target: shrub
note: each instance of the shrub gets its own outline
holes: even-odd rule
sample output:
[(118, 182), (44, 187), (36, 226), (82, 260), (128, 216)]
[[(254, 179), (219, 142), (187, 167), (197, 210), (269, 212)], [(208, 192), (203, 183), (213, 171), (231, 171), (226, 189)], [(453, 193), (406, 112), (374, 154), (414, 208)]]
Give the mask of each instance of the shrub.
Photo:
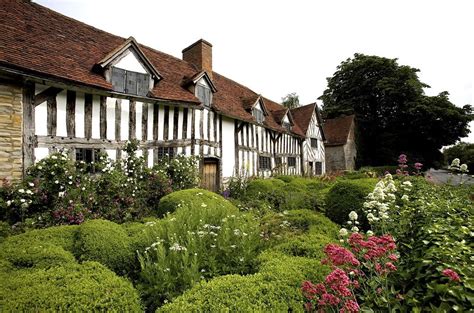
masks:
[(270, 249), (274, 251), (280, 252), (286, 255), (291, 256), (313, 258), (321, 259), (324, 255), (323, 250), (325, 246), (329, 243), (333, 242), (335, 240), (326, 236), (316, 233), (312, 233), (295, 237), (295, 238), (288, 239)]
[(65, 250), (70, 252), (74, 252), (74, 245), (76, 234), (78, 230), (79, 226), (75, 225), (68, 226), (59, 226), (42, 229), (28, 231), (24, 233), (14, 236), (8, 238), (14, 244), (21, 244), (21, 242), (27, 242), (36, 241), (46, 243), (61, 247)]
[(30, 240), (26, 241), (24, 237), (16, 238), (18, 236), (13, 236), (4, 241), (0, 246), (0, 259), (3, 259), (11, 263), (15, 268), (48, 268), (67, 263), (74, 263), (76, 261), (72, 253), (63, 249), (62, 247), (46, 242), (42, 242), (38, 240)]
[(0, 274), (1, 283), (0, 288), (0, 306), (3, 311), (10, 312), (33, 311), (38, 312), (42, 311), (75, 312), (108, 311), (119, 311), (142, 312), (138, 294), (130, 282), (117, 276), (99, 263), (93, 262), (86, 262), (81, 265), (77, 264), (69, 264), (48, 269), (21, 270)]
[(215, 193), (202, 189), (186, 189), (188, 190), (183, 190), (172, 193), (162, 198), (159, 203), (157, 212), (158, 216), (163, 216), (167, 214), (175, 211), (178, 207), (183, 206), (198, 208), (202, 207), (203, 204), (210, 209), (217, 208), (223, 206), (230, 210), (234, 210), (235, 208), (229, 201), (225, 199), (221, 196)]
[(337, 226), (326, 217), (319, 213), (308, 210), (293, 210), (291, 211), (285, 211), (281, 213), (277, 213), (273, 212), (266, 215), (261, 219), (262, 236), (267, 242), (266, 244), (271, 246), (284, 240), (307, 232), (311, 229), (315, 232), (326, 236), (330, 238), (336, 238), (338, 231)]
[(208, 282), (203, 282), (183, 294), (172, 302), (160, 308), (157, 312), (224, 312), (245, 311), (262, 312), (266, 311), (273, 312), (303, 312), (303, 298), (299, 289), (302, 279), (312, 277), (320, 279), (328, 272), (328, 268), (320, 264), (320, 260), (287, 256), (274, 252), (272, 253), (265, 253), (259, 258), (263, 263), (258, 274), (244, 276), (232, 275), (218, 277)]
[[(347, 221), (348, 215), (351, 211), (357, 212), (360, 216), (364, 216), (363, 211), (363, 204), (367, 195), (372, 191), (375, 185), (376, 181), (375, 179), (361, 179), (357, 180), (339, 181), (329, 190), (326, 199), (326, 208), (325, 213), (332, 221), (341, 225)], [(365, 228), (367, 228), (367, 221), (362, 221), (361, 225)]]
[(165, 219), (149, 225), (145, 232), (147, 237), (152, 236), (154, 242), (139, 254), (141, 269), (139, 285), (149, 309), (155, 308), (159, 305), (175, 297), (202, 279), (231, 273), (247, 273), (252, 272), (259, 245), (259, 231), (258, 224), (252, 215), (242, 213), (228, 201), (216, 194), (198, 189), (194, 189), (172, 193), (163, 199), (167, 207), (172, 208), (177, 207), (176, 211), (167, 215)]
[(79, 227), (74, 250), (79, 260), (84, 261), (97, 261), (108, 267), (119, 274), (125, 274), (130, 270), (131, 263), (134, 259), (134, 254), (131, 249), (128, 235), (121, 226), (112, 222), (104, 220), (92, 220), (84, 223)]

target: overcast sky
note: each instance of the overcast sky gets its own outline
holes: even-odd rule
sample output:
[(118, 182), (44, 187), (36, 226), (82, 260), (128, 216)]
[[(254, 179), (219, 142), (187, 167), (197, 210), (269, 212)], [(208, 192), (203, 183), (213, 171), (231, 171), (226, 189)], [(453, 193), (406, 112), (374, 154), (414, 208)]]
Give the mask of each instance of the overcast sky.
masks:
[[(228, 1), (208, 0), (153, 1), (135, 0), (131, 1), (109, 0), (34, 0), (40, 4), (98, 28), (123, 37), (133, 36), (141, 43), (180, 58), (182, 49), (202, 38), (213, 44), (213, 70), (236, 81), (277, 102), (288, 93), (297, 92), (302, 104), (314, 102), (323, 92), (326, 87), (326, 77), (332, 76), (340, 62), (358, 53), (399, 59), (399, 64), (418, 68), (420, 80), (432, 87), (425, 90), (427, 95), (435, 95), (445, 90), (450, 93), (450, 99), (455, 105), (473, 104), (474, 50), (472, 46), (474, 25), (470, 0), (437, 1), (403, 0), (392, 1), (344, 0), (311, 1), (249, 0)], [(467, 140), (474, 143), (474, 133)]]

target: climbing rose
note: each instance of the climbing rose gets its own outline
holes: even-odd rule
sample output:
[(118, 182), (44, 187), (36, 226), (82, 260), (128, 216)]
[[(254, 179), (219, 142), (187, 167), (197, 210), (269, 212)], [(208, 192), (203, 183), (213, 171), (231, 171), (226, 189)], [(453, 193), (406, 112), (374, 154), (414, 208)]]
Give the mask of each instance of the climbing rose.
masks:
[(459, 276), (454, 270), (450, 269), (446, 269), (442, 271), (442, 274), (447, 277), (452, 281), (456, 281), (458, 282), (460, 281), (460, 277)]

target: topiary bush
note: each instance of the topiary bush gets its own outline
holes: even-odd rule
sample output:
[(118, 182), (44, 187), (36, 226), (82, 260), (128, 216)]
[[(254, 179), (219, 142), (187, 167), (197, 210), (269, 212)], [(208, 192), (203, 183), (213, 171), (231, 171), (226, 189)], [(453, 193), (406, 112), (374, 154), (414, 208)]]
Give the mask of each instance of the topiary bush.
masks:
[(24, 237), (16, 238), (20, 236), (12, 236), (0, 244), (0, 258), (9, 262), (16, 268), (48, 268), (59, 265), (70, 263), (75, 263), (76, 261), (72, 253), (63, 249), (62, 247), (46, 242), (42, 242), (38, 240), (30, 240), (26, 241)]
[[(352, 211), (357, 212), (360, 217), (365, 217), (363, 210), (363, 204), (367, 196), (373, 189), (377, 181), (376, 179), (360, 179), (356, 180), (343, 180), (336, 183), (329, 191), (324, 202), (326, 207), (325, 212), (326, 216), (334, 222), (343, 225), (348, 219), (348, 214)], [(361, 226), (365, 229), (368, 227), (368, 222), (363, 220), (362, 220)]]
[(94, 312), (98, 311), (127, 312), (143, 312), (137, 292), (129, 281), (119, 277), (102, 265), (96, 262), (85, 262), (80, 265), (74, 263), (48, 269), (34, 269), (11, 271), (7, 273), (0, 271), (0, 307), (3, 312), (39, 312), (43, 311), (68, 312)]
[(221, 207), (223, 206), (228, 209), (232, 210), (236, 208), (227, 200), (221, 196), (215, 193), (202, 189), (196, 189), (188, 189), (174, 192), (162, 198), (159, 203), (157, 212), (156, 212), (158, 216), (163, 216), (168, 213), (172, 213), (178, 208), (182, 206), (200, 208), (203, 204), (207, 207), (211, 209)]
[(125, 274), (129, 272), (133, 261), (135, 260), (134, 253), (131, 248), (130, 244), (130, 240), (126, 231), (119, 224), (104, 220), (90, 220), (80, 225), (77, 234), (77, 238), (74, 251), (78, 259), (82, 261), (97, 261), (101, 263), (119, 274)]
[(74, 245), (76, 234), (78, 230), (79, 226), (75, 225), (68, 226), (61, 226), (51, 227), (43, 229), (32, 230), (9, 238), (11, 240), (18, 243), (23, 242), (37, 241), (54, 245), (61, 247), (65, 250), (70, 252), (74, 252)]
[(158, 309), (157, 312), (236, 312), (240, 311), (257, 312), (303, 312), (303, 298), (300, 290), (301, 282), (312, 277), (316, 279), (321, 279), (330, 271), (327, 266), (321, 265), (320, 260), (300, 257), (292, 257), (276, 252), (265, 253), (258, 257), (262, 263), (259, 273), (245, 276), (233, 275), (218, 277), (207, 282), (200, 283), (170, 303)]

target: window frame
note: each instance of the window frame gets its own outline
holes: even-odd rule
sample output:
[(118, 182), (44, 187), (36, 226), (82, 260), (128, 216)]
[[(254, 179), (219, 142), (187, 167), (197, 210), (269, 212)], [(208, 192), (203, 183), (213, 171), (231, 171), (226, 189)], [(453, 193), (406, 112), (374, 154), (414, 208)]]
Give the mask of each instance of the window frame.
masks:
[(157, 154), (158, 160), (162, 160), (167, 159), (169, 160), (175, 157), (176, 155), (176, 149), (173, 147), (158, 147), (157, 152)]
[[(205, 107), (211, 107), (212, 103), (213, 94), (211, 88), (203, 84), (199, 83), (197, 83), (195, 87), (195, 95)], [(202, 90), (204, 91), (202, 97), (200, 94), (200, 90)]]
[(258, 166), (259, 170), (271, 170), (271, 157), (267, 156), (264, 156), (260, 155), (258, 159)]
[[(150, 83), (151, 75), (147, 73), (143, 73), (127, 70), (117, 67), (112, 66), (111, 71), (111, 79), (112, 89), (117, 92), (134, 95), (141, 96), (147, 96), (150, 89)], [(133, 77), (132, 84), (129, 83), (129, 77)], [(133, 91), (130, 90), (130, 86), (135, 87)], [(123, 78), (121, 77), (115, 77), (123, 74)], [(117, 84), (122, 80), (123, 80), (121, 85)], [(142, 81), (142, 86), (138, 83)]]
[[(318, 139), (316, 138), (310, 138), (310, 144), (311, 148), (312, 148), (317, 150), (318, 148)], [(312, 144), (315, 142), (315, 145)]]
[(257, 122), (258, 123), (260, 124), (264, 122), (265, 118), (264, 113), (263, 111), (256, 107), (255, 106), (252, 110), (252, 114), (255, 118)]
[(95, 165), (99, 160), (101, 149), (89, 148), (75, 148), (75, 161), (78, 162), (83, 162), (85, 163), (87, 167), (87, 171), (90, 173), (96, 173), (96, 169)]
[[(289, 156), (288, 158), (287, 156), (287, 161), (288, 167), (296, 167), (296, 157), (293, 157)], [(290, 161), (291, 159), (291, 163)]]

